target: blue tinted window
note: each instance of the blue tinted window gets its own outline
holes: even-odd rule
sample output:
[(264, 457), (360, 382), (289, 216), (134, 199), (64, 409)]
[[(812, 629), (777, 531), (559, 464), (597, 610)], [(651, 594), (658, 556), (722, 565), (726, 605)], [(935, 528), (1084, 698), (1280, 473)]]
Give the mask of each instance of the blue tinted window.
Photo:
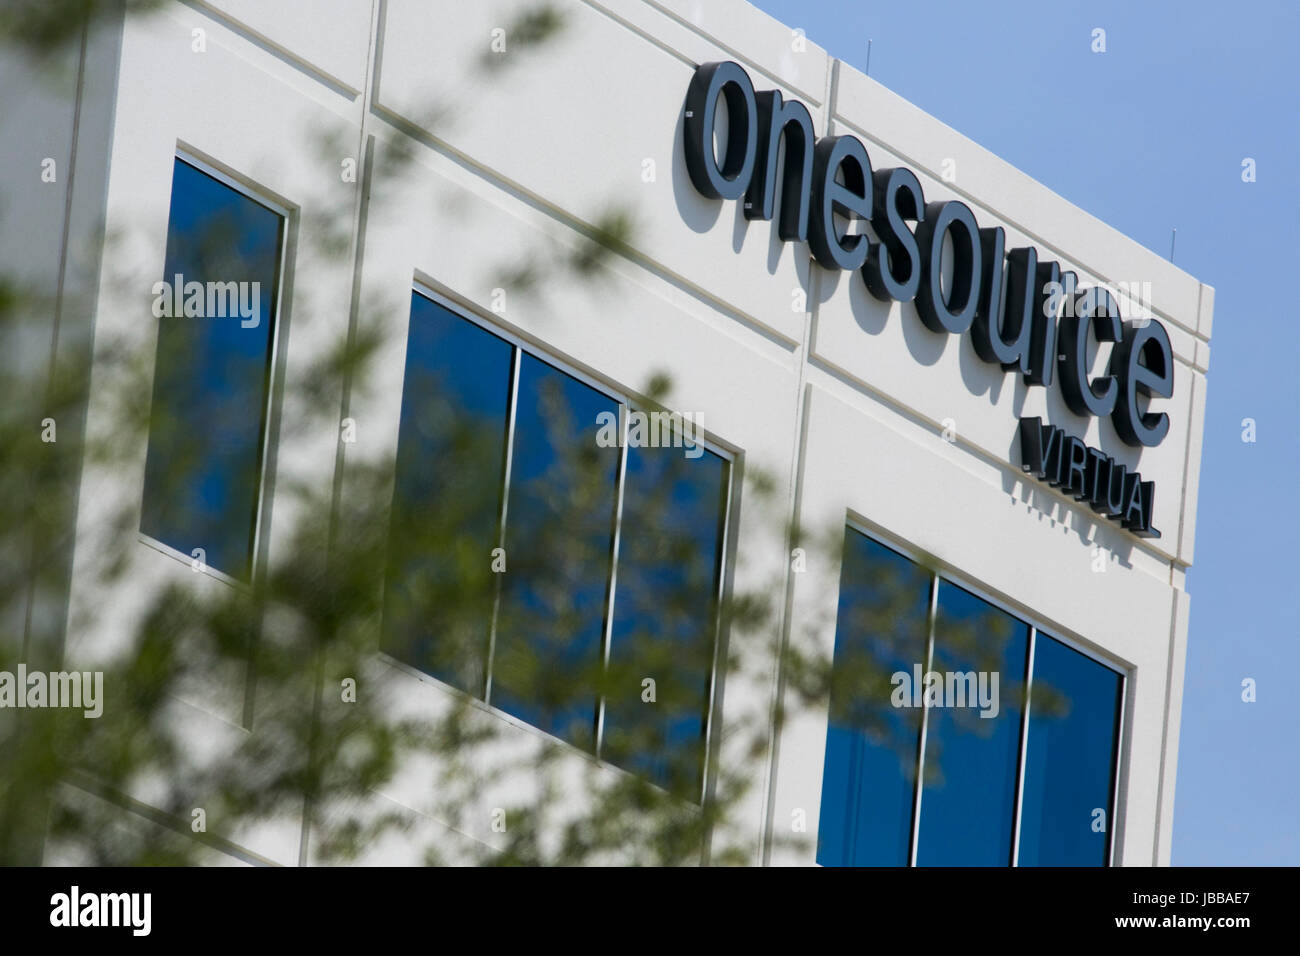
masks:
[(1040, 632), (1036, 639), (1020, 829), (1020, 866), (1102, 866), (1108, 863), (1111, 802), (1114, 780), (1122, 680), (1119, 674)]
[(481, 695), (485, 685), (485, 666), (496, 577), (491, 568), (491, 553), (498, 545), (513, 354), (513, 346), (421, 295), (412, 296), (389, 543), (383, 636), (383, 648), (401, 659), (468, 692)]
[(1004, 866), (1011, 863), (1023, 694), (1029, 638), (1029, 626), (943, 579), (938, 586), (931, 671), (943, 678), (942, 695), (928, 709), (917, 853), (917, 865)]
[(492, 672), (491, 703), (539, 728), (585, 748), (593, 749), (607, 589), (610, 579), (619, 457), (619, 448), (597, 444), (598, 416), (603, 412), (618, 416), (618, 402), (525, 353), (521, 358), (506, 527), (507, 572), (503, 576)]
[(837, 623), (818, 841), (818, 862), (824, 865), (904, 865), (908, 864), (921, 708), (891, 706), (891, 675), (900, 671), (910, 674), (926, 662), (930, 575), (922, 568), (850, 528), (846, 536)]
[[(682, 795), (700, 798), (730, 465), (701, 446), (631, 447), (624, 454), (610, 429), (627, 407), (418, 293), (412, 299), (386, 572), (382, 647), (400, 659), (553, 734)], [(620, 554), (614, 555), (614, 533), (621, 520)], [(651, 696), (642, 682), (656, 682)]]
[[(725, 460), (699, 447), (690, 459), (680, 447), (628, 448), (622, 520), (608, 670), (602, 756), (669, 789), (699, 799), (701, 789), (710, 676), (712, 664), (728, 465)], [(653, 679), (653, 700), (644, 682)]]
[(206, 564), (236, 578), (247, 579), (250, 575), (260, 481), (283, 218), (271, 210), (177, 158), (174, 167), (163, 282), (174, 288), (155, 286), (154, 308), (159, 328), (146, 463), (141, 524), (142, 532), (188, 555), (202, 548)]

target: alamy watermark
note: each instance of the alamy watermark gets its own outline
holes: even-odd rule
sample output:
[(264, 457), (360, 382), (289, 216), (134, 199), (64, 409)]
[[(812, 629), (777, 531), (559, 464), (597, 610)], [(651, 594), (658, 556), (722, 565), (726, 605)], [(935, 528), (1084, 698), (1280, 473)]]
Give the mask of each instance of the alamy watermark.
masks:
[(0, 708), (72, 708), (83, 709), (83, 716), (91, 719), (101, 717), (103, 708), (103, 672), (28, 671), (25, 664), (19, 664), (16, 672), (0, 671)]
[(618, 415), (610, 411), (601, 411), (596, 417), (597, 430), (596, 443), (601, 448), (619, 447), (624, 439), (629, 447), (678, 447), (684, 449), (683, 455), (689, 459), (698, 459), (703, 455), (702, 434), (702, 416), (698, 413), (683, 413), (663, 411), (648, 412), (629, 409), (621, 404)]
[(915, 664), (911, 674), (905, 671), (893, 672), (891, 682), (894, 686), (890, 699), (893, 706), (899, 708), (920, 707), (979, 708), (981, 718), (996, 718), (1000, 710), (999, 691), (999, 672), (970, 671), (926, 672), (923, 676), (921, 664)]
[(51, 898), (50, 925), (54, 927), (130, 927), (134, 936), (148, 936), (151, 931), (151, 893), (145, 892), (102, 893), (81, 892), (79, 886), (73, 885), (68, 893), (56, 893)]
[(240, 318), (241, 328), (256, 328), (260, 323), (261, 281), (243, 282), (187, 281), (178, 272), (171, 283), (165, 280), (153, 284), (153, 315), (157, 318), (185, 317), (190, 318)]
[(1120, 318), (1141, 327), (1147, 325), (1155, 316), (1152, 306), (1152, 282), (1143, 280), (1121, 280), (1111, 285), (1091, 286), (1081, 292), (1077, 291), (1077, 278), (1069, 272), (1064, 280), (1045, 283), (1042, 311), (1046, 317), (1086, 317), (1102, 306), (1108, 296), (1115, 305)]

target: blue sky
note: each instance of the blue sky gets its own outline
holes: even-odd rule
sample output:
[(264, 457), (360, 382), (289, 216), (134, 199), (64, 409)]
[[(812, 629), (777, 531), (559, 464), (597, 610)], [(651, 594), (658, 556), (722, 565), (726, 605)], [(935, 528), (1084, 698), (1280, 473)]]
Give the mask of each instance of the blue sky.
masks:
[[(1300, 518), (1282, 488), (1294, 486), (1300, 452), (1289, 426), (1297, 412), (1300, 329), (1281, 281), (1295, 278), (1300, 240), (1300, 188), (1295, 179), (1300, 149), (1300, 5), (1291, 0), (1234, 4), (1181, 0), (1135, 3), (1130, 0), (990, 0), (978, 4), (951, 0), (753, 0), (758, 7), (861, 70), (872, 39), (870, 76), (1137, 241), (1168, 257), (1172, 229), (1177, 228), (1175, 263), (1216, 289), (1195, 563), (1188, 576), (1191, 616), (1174, 821), (1174, 865), (1300, 864), (1300, 696), (1286, 682), (1300, 670), (1299, 588), (1291, 582)], [(1106, 29), (1106, 53), (1091, 52), (1092, 30)], [(1258, 181), (1244, 184), (1241, 163), (1255, 158)], [(1243, 678), (1256, 681), (1257, 702), (1241, 701)], [(1244, 418), (1257, 422), (1257, 442), (1242, 442)]]

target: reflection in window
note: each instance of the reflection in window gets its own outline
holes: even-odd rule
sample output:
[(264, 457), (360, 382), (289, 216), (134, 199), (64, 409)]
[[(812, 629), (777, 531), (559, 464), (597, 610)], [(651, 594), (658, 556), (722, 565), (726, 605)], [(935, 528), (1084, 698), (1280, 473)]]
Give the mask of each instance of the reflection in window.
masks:
[(1119, 674), (1039, 632), (1034, 652), (1034, 670), (1020, 826), (1019, 866), (1105, 866), (1109, 860), (1111, 797), (1114, 785), (1122, 682)]
[(586, 749), (594, 749), (597, 697), (607, 589), (610, 578), (619, 448), (598, 446), (595, 437), (599, 413), (618, 414), (617, 402), (526, 353), (521, 360), (506, 531), (506, 556), (510, 566), (503, 579), (493, 667), (491, 703), (529, 723)]
[[(846, 534), (831, 683), (817, 855), (821, 865), (949, 865), (1107, 865), (1123, 676), (851, 529)], [(1026, 725), (1024, 695), (1027, 683), (1034, 688)], [(934, 586), (934, 616), (927, 600)], [(917, 767), (924, 767), (918, 795)], [(1032, 659), (1032, 681), (1025, 675)]]
[(916, 861), (918, 865), (1005, 866), (1011, 862), (1024, 682), (1029, 641), (1029, 626), (942, 578), (938, 584), (931, 670), (944, 678), (943, 705), (928, 708), (924, 757), (925, 766)]
[(260, 485), (283, 220), (280, 215), (178, 158), (174, 165), (163, 283), (154, 287), (154, 313), (158, 317), (158, 335), (140, 528), (145, 534), (238, 580), (250, 579)]
[(700, 447), (622, 447), (598, 440), (602, 422), (621, 421), (627, 406), (417, 293), (413, 295), (390, 528), (382, 644), (391, 655), (563, 739), (674, 792), (700, 800), (730, 469), (728, 461)]
[(496, 587), (489, 556), (498, 539), (513, 355), (513, 346), (423, 297), (414, 296), (410, 315), (385, 592), (384, 649), (464, 691), (481, 695), (485, 681), (491, 611)]
[(602, 754), (612, 762), (639, 773), (670, 790), (698, 797), (702, 783), (704, 748), (722, 542), (720, 517), (726, 508), (728, 462), (701, 448), (697, 457), (687, 457), (679, 448), (628, 448), (616, 596), (613, 613)]
[(922, 710), (918, 708), (898, 708), (891, 706), (891, 675), (899, 670), (911, 674), (914, 666), (925, 664), (930, 580), (927, 571), (850, 528), (846, 536), (836, 632), (817, 858), (822, 865), (907, 865), (909, 855), (916, 761)]

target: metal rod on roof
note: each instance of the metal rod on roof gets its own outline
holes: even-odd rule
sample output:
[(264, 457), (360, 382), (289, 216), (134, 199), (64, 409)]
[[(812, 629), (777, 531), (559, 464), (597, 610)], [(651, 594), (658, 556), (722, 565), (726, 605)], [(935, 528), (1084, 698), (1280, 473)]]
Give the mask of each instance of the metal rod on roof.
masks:
[(1171, 264), (1174, 260), (1174, 252), (1175, 248), (1177, 231), (1176, 227), (1172, 230), (1171, 241), (1170, 257)]
[(868, 41), (868, 47), (866, 64), (865, 75), (869, 75), (869, 70), (870, 64), (872, 40), (870, 38)]

